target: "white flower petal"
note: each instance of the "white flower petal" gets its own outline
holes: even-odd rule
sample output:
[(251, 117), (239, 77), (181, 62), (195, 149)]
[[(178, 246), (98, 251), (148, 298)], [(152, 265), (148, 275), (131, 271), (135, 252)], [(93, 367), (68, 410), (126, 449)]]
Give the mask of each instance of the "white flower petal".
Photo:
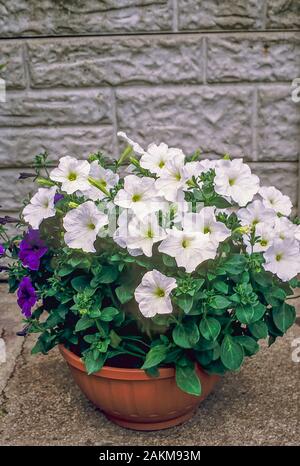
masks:
[(172, 305), (170, 297), (171, 292), (176, 286), (176, 279), (168, 277), (156, 270), (154, 270), (146, 273), (143, 277), (142, 281), (135, 291), (135, 298), (139, 306), (141, 313), (146, 317), (153, 317), (157, 314), (165, 314), (172, 313)]
[(67, 245), (71, 248), (76, 248), (81, 249), (86, 252), (95, 252), (94, 243), (101, 228), (109, 223), (107, 215), (100, 211), (92, 201), (87, 201), (75, 209), (72, 210), (67, 213), (63, 220), (63, 225), (66, 231), (64, 238)]
[(49, 218), (55, 216), (54, 198), (56, 193), (57, 187), (53, 187), (49, 188), (39, 188), (38, 192), (34, 195), (30, 202), (23, 210), (23, 215), (26, 222), (30, 224), (33, 229), (38, 229), (40, 225), (44, 219)]

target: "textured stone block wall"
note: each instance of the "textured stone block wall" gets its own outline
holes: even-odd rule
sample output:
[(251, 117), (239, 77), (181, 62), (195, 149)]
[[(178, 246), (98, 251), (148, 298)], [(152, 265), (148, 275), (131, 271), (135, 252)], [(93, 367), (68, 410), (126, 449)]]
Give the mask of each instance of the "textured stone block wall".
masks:
[(7, 86), (6, 102), (0, 104), (0, 211), (13, 213), (30, 188), (29, 184), (16, 181), (19, 168), (29, 167), (34, 155), (46, 149), (54, 161), (66, 154), (82, 157), (101, 148), (114, 158), (123, 146), (115, 134), (123, 129), (145, 146), (152, 141), (161, 141), (180, 146), (189, 154), (199, 147), (205, 156), (222, 155), (227, 151), (234, 157), (244, 156), (266, 184), (272, 183), (291, 196), (294, 204), (298, 205), (300, 103), (293, 102), (291, 95), (291, 82), (300, 75), (300, 0), (80, 0), (0, 0), (0, 64), (6, 64), (0, 73)]

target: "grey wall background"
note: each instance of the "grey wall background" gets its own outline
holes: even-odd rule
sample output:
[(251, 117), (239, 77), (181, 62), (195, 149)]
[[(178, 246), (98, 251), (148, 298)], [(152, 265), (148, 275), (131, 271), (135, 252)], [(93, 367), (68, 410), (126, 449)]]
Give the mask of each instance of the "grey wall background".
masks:
[(227, 151), (234, 157), (244, 156), (266, 184), (273, 184), (291, 197), (294, 204), (299, 206), (299, 147), (300, 105), (291, 100), (291, 82), (300, 75), (300, 0), (110, 0), (63, 0), (0, 0), (0, 62), (7, 65), (0, 73), (7, 83), (7, 100), (0, 105), (0, 213), (14, 212), (31, 186), (27, 183), (16, 181), (20, 168), (29, 167), (34, 155), (47, 149), (53, 161), (66, 154), (82, 157), (101, 148), (113, 157), (117, 156), (123, 144), (116, 137), (117, 130), (124, 130), (144, 146), (153, 141), (181, 147), (188, 153), (200, 147), (205, 156), (223, 155)]

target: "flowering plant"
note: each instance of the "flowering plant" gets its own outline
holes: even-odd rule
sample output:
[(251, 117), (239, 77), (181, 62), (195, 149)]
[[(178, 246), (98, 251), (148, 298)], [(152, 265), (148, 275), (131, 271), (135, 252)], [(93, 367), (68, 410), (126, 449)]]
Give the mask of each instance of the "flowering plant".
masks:
[[(274, 187), (261, 187), (259, 179), (241, 159), (199, 160), (199, 153), (187, 158), (180, 149), (151, 144), (146, 151), (122, 133), (118, 133), (129, 143), (118, 161), (109, 161), (99, 153), (90, 155), (87, 161), (67, 156), (60, 159), (58, 167), (51, 170), (45, 155), (37, 156), (35, 163), (36, 174), (21, 174), (22, 178), (34, 177), (40, 187), (24, 208), (19, 219), (2, 218), (1, 234), (4, 240), (0, 253), (15, 259), (9, 267), (10, 292), (15, 292), (27, 326), (25, 331), (40, 334), (32, 352), (46, 353), (60, 342), (82, 358), (89, 374), (101, 369), (103, 365), (142, 368), (155, 377), (160, 366), (175, 366), (177, 385), (187, 393), (199, 395), (202, 388), (194, 367), (197, 361), (207, 373), (222, 374), (240, 369), (245, 357), (254, 355), (259, 349), (259, 340), (268, 338), (270, 344), (285, 333), (295, 320), (295, 310), (287, 301), (298, 284), (296, 276), (300, 269), (300, 225), (288, 218), (292, 210), (291, 200)], [(3, 225), (15, 221), (26, 231), (10, 240)]]

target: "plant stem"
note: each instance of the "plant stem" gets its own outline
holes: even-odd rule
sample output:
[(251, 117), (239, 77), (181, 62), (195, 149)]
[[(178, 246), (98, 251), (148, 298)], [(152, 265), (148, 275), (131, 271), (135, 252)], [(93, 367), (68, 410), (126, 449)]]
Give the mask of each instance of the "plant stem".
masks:
[(111, 195), (110, 194), (102, 183), (91, 177), (88, 177), (88, 180), (90, 184), (98, 189), (102, 192), (109, 198), (111, 199)]
[(143, 359), (144, 356), (140, 355), (142, 354), (134, 353), (134, 352), (123, 348), (124, 352), (127, 352), (125, 353), (136, 357), (137, 357), (141, 359)]

